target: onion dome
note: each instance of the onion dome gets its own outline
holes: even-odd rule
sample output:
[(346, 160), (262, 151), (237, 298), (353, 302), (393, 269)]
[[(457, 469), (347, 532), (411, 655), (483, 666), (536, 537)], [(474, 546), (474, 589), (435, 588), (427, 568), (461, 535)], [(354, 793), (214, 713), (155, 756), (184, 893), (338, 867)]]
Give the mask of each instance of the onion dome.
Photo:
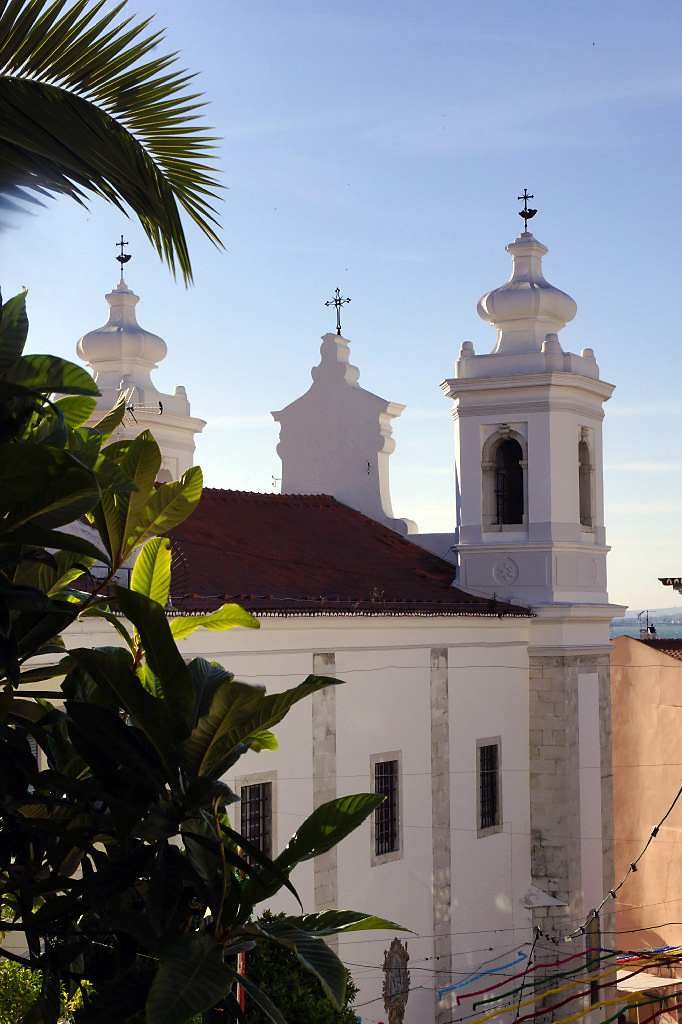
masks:
[(524, 232), (505, 248), (512, 258), (512, 270), (510, 278), (504, 285), (485, 294), (478, 302), (477, 309), (478, 315), (498, 330), (498, 338), (494, 353), (507, 353), (541, 351), (544, 340), (548, 334), (556, 335), (577, 313), (577, 305), (570, 296), (548, 283), (543, 276), (541, 261), (548, 249), (529, 232)]
[(128, 288), (121, 273), (120, 281), (114, 290), (105, 296), (110, 308), (109, 319), (105, 325), (84, 335), (77, 343), (77, 354), (88, 364), (101, 390), (108, 387), (118, 389), (123, 375), (131, 378), (138, 387), (151, 387), (150, 373), (167, 355), (167, 347), (163, 339), (147, 331), (138, 324), (134, 309), (140, 298)]

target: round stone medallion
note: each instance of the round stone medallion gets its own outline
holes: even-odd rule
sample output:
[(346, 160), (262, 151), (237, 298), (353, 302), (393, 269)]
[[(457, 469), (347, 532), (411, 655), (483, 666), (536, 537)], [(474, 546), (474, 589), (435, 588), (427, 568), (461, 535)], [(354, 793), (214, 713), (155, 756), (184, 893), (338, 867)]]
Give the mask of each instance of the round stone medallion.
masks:
[(515, 582), (518, 577), (518, 566), (511, 558), (505, 558), (496, 562), (493, 568), (493, 576), (496, 582), (503, 584), (511, 584)]

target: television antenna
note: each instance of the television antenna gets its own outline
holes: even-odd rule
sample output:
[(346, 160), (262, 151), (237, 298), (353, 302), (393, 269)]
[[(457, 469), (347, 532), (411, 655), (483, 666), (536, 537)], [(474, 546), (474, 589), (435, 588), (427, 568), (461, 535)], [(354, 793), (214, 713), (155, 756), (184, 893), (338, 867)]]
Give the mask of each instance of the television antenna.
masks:
[(125, 405), (125, 413), (122, 422), (126, 425), (138, 422), (134, 412), (148, 412), (160, 415), (163, 415), (163, 405), (161, 401), (149, 403), (137, 402), (134, 401), (134, 396), (138, 386), (133, 385), (119, 391), (119, 401), (123, 398)]

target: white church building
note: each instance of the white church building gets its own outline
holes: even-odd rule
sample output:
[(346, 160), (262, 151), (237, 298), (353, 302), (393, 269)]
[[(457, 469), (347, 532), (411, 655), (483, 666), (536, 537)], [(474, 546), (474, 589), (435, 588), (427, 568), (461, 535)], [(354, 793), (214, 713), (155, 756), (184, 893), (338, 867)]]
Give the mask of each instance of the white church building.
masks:
[[(481, 297), (477, 312), (498, 333), (493, 351), (477, 355), (471, 342), (463, 342), (453, 375), (440, 385), (453, 407), (456, 471), (452, 535), (421, 535), (413, 522), (394, 518), (389, 493), (390, 422), (404, 407), (363, 390), (341, 334), (325, 334), (310, 390), (279, 412), (282, 494), (262, 494), (207, 489), (194, 515), (171, 534), (177, 570), (171, 597), (175, 610), (211, 610), (228, 600), (239, 602), (261, 619), (260, 631), (197, 632), (179, 643), (188, 658), (200, 653), (273, 691), (293, 685), (312, 672), (345, 680), (295, 708), (278, 729), (279, 751), (247, 755), (231, 782), (241, 793), (242, 828), (265, 849), (277, 853), (313, 807), (335, 796), (376, 789), (388, 797), (378, 813), (336, 850), (300, 867), (293, 877), (306, 909), (359, 908), (401, 923), (415, 934), (360, 932), (337, 941), (359, 989), (355, 1011), (364, 1024), (437, 1024), (475, 1017), (466, 981), (483, 970), (527, 964), (533, 941), (535, 958), (555, 960), (564, 936), (579, 927), (613, 884), (611, 755), (609, 688), (609, 622), (621, 610), (608, 603), (602, 477), (602, 407), (614, 388), (601, 380), (591, 347), (575, 354), (563, 348), (558, 335), (577, 312), (573, 299), (544, 280), (541, 262), (548, 249), (526, 230), (506, 247), (513, 263), (509, 281)], [(111, 312), (107, 325), (80, 338), (78, 352), (101, 385), (100, 416), (125, 390), (136, 415), (121, 431), (151, 429), (161, 446), (164, 472), (175, 477), (192, 463), (195, 437), (205, 424), (192, 416), (183, 387), (170, 396), (157, 393), (149, 375), (166, 353), (165, 343), (135, 322), (135, 297), (122, 278), (107, 299)], [(113, 643), (94, 619), (73, 629), (70, 643)], [(391, 969), (384, 971), (385, 953), (397, 937), (402, 945)], [(407, 945), (409, 986), (401, 970)], [(434, 554), (452, 548), (451, 561)]]

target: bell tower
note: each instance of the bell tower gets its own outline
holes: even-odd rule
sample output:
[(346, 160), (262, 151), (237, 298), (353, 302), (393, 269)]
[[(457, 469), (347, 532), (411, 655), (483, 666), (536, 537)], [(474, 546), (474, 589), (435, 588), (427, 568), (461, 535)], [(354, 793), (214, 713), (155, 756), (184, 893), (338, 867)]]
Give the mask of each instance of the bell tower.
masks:
[(140, 298), (128, 287), (123, 275), (123, 267), (132, 257), (122, 251), (126, 244), (121, 235), (121, 254), (117, 257), (121, 270), (119, 283), (105, 298), (109, 307), (109, 318), (105, 325), (82, 336), (77, 343), (77, 353), (91, 371), (101, 393), (92, 422), (99, 420), (124, 396), (127, 410), (126, 416), (114, 435), (114, 439), (135, 438), (143, 429), (149, 429), (159, 445), (163, 457), (158, 482), (178, 479), (194, 462), (195, 436), (203, 430), (206, 422), (191, 415), (190, 406), (184, 385), (177, 386), (172, 395), (159, 392), (150, 376), (167, 354), (167, 346), (163, 339), (140, 326), (137, 321), (135, 308)]
[[(624, 609), (607, 602), (602, 439), (603, 404), (611, 397), (613, 386), (601, 380), (592, 348), (583, 347), (579, 355), (565, 350), (558, 336), (577, 313), (574, 299), (545, 280), (541, 261), (549, 250), (526, 229), (532, 212), (523, 193), (525, 230), (505, 248), (513, 261), (509, 281), (481, 297), (477, 307), (480, 317), (496, 329), (497, 339), (492, 353), (477, 355), (470, 340), (462, 344), (453, 377), (440, 385), (451, 400), (455, 431), (457, 584), (472, 592), (533, 607), (528, 642), (528, 752), (531, 844), (532, 923), (547, 935), (566, 936), (613, 885), (609, 622)], [(559, 943), (554, 953), (538, 953), (539, 962), (576, 951), (576, 944)], [(602, 916), (602, 928), (612, 928), (607, 914)]]
[[(565, 350), (557, 335), (576, 314), (577, 305), (569, 295), (549, 284), (543, 276), (542, 259), (549, 250), (526, 229), (505, 248), (512, 260), (511, 276), (505, 284), (486, 293), (478, 302), (477, 313), (498, 332), (492, 353), (477, 355), (470, 340), (462, 344), (453, 377), (440, 385), (453, 402), (456, 460), (456, 542), (459, 584), (470, 591), (538, 606), (550, 604), (607, 604), (604, 519), (602, 436), (603, 405), (614, 388), (601, 380), (592, 348), (584, 347), (578, 355)], [(534, 211), (520, 212), (527, 221)]]

